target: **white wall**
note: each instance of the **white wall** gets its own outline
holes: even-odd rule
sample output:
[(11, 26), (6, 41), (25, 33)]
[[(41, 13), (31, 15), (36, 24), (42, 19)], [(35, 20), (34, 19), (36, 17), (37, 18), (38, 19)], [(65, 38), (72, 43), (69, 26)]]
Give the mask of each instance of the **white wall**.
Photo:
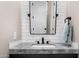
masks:
[(9, 40), (13, 39), (12, 38), (12, 34), (13, 32), (17, 32), (17, 39), (20, 39), (21, 35), (20, 37), (20, 2), (0, 2), (0, 57), (7, 57), (8, 55), (8, 46)]

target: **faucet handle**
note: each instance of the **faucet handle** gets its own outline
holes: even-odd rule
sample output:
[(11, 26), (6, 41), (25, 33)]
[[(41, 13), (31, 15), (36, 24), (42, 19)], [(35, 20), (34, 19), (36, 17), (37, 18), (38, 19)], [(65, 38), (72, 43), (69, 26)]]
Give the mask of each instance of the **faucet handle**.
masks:
[(46, 44), (49, 44), (50, 41), (46, 41)]
[(37, 44), (41, 44), (39, 43), (41, 42), (37, 41), (36, 40)]

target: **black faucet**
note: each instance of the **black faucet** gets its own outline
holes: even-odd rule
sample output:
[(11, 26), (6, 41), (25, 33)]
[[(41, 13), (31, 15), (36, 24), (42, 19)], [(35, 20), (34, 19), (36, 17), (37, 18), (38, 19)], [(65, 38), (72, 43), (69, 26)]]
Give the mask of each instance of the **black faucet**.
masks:
[(44, 44), (44, 37), (42, 37), (42, 44)]
[(46, 44), (49, 44), (49, 41), (47, 41)]

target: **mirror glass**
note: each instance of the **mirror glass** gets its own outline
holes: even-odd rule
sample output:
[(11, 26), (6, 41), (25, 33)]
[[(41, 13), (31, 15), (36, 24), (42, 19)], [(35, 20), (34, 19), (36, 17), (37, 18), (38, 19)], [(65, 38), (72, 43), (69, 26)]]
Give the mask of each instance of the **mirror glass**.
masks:
[(30, 4), (29, 8), (30, 12), (30, 33), (36, 35), (48, 35), (53, 34), (51, 35), (56, 34), (56, 20), (57, 6), (57, 2), (55, 1), (30, 1), (30, 3), (28, 4)]

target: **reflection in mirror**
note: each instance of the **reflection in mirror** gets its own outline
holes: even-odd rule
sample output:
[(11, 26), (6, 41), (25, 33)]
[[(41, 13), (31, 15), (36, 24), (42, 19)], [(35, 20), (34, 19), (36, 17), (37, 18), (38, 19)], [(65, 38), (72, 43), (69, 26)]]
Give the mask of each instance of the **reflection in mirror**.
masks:
[(37, 34), (41, 35), (45, 34), (44, 35), (48, 34), (46, 35), (55, 34), (56, 34), (56, 20), (57, 6), (57, 2), (55, 1), (30, 1), (29, 5), (30, 3), (29, 11), (30, 9), (30, 33), (33, 34), (37, 35)]

